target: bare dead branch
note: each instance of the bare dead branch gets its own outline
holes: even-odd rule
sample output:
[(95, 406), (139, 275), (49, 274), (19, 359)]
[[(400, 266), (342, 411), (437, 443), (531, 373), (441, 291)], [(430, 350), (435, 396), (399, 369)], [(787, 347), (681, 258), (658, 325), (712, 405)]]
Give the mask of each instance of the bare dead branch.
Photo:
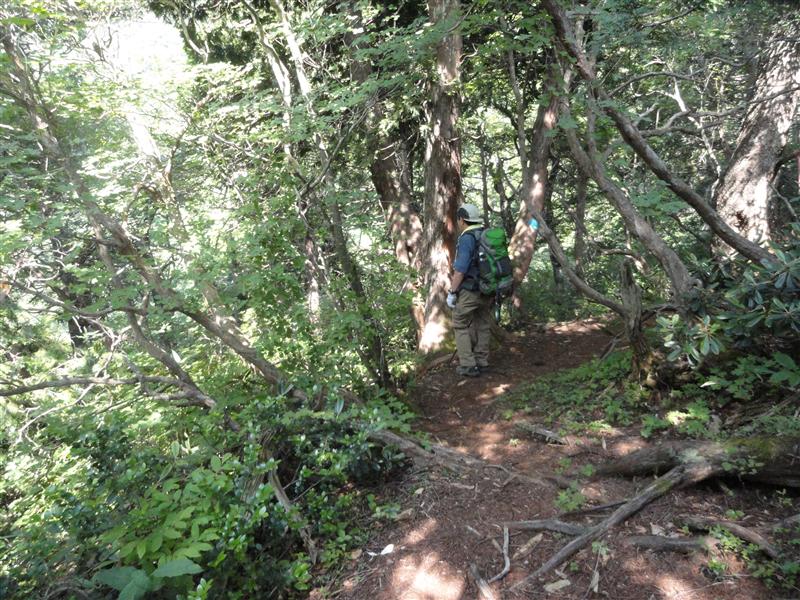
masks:
[(773, 559), (777, 558), (779, 554), (776, 548), (760, 534), (739, 524), (724, 520), (692, 515), (682, 515), (680, 520), (693, 529), (707, 531), (714, 527), (719, 527), (727, 530), (732, 534), (741, 539), (756, 545), (768, 556)]
[(504, 566), (501, 572), (488, 580), (488, 583), (492, 583), (503, 578), (509, 573), (511, 565), (509, 554), (509, 528), (504, 526), (503, 529), (503, 539), (504, 539), (502, 551), (504, 559)]
[(619, 508), (611, 515), (601, 522), (591, 527), (570, 542), (531, 574), (510, 589), (515, 590), (525, 586), (532, 580), (548, 572), (557, 567), (576, 553), (604, 534), (611, 528), (622, 522), (651, 502), (675, 488), (697, 483), (718, 473), (722, 468), (704, 461), (699, 461), (691, 464), (681, 464), (653, 482), (640, 494)]
[(504, 523), (504, 526), (510, 529), (519, 530), (539, 531), (543, 530), (572, 535), (580, 535), (586, 532), (587, 528), (583, 526), (565, 522), (555, 519), (545, 519), (543, 520), (513, 521)]
[(499, 600), (498, 596), (496, 595), (487, 582), (481, 575), (475, 563), (470, 563), (468, 570), (469, 573), (476, 585), (479, 591), (481, 600)]

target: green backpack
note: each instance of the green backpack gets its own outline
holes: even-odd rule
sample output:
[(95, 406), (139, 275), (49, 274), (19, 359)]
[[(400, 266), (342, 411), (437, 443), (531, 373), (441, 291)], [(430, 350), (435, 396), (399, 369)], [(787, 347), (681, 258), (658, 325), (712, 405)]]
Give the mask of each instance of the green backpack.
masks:
[(497, 227), (484, 229), (480, 232), (476, 230), (473, 235), (477, 243), (477, 257), (479, 272), (479, 289), (482, 294), (496, 297), (498, 301), (510, 296), (513, 291), (513, 281), (512, 266), (508, 251), (507, 239), (504, 229)]

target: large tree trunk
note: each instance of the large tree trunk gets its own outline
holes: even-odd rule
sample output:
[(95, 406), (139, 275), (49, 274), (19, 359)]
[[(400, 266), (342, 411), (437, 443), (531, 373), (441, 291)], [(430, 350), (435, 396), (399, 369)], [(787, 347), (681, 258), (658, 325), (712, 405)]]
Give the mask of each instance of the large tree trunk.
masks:
[(460, 13), (460, 0), (428, 0), (430, 19), (435, 25), (450, 24), (451, 30), (439, 43), (437, 49), (437, 81), (433, 82), (430, 108), (429, 131), (426, 149), (425, 195), (423, 239), (423, 259), (421, 263), (423, 278), (423, 289), (428, 289), (424, 312), (424, 322), (419, 341), (419, 351), (426, 353), (440, 349), (448, 328), (449, 312), (445, 303), (450, 281), (451, 264), (454, 258), (457, 235), (456, 212), (462, 198), (461, 165), (461, 147), (457, 124), (459, 113), (459, 98), (456, 86), (459, 79), (462, 41), (456, 21)]
[[(413, 202), (410, 173), (410, 164), (407, 146), (399, 130), (395, 129), (385, 135), (380, 135), (374, 130), (370, 146), (373, 152), (373, 159), (370, 165), (372, 181), (380, 200), (398, 261), (407, 266), (415, 266), (422, 234), (422, 224), (416, 207)], [(382, 109), (376, 107), (376, 123), (378, 114), (382, 113)]]
[[(542, 212), (548, 192), (549, 181), (548, 174), (549, 153), (553, 138), (552, 133), (557, 121), (560, 102), (556, 82), (558, 75), (558, 65), (554, 60), (547, 77), (544, 88), (550, 95), (549, 102), (539, 106), (528, 153), (526, 148), (527, 144), (524, 133), (524, 127), (518, 126), (518, 141), (521, 161), (527, 161), (523, 166), (523, 176), (519, 216), (509, 244), (509, 251), (514, 267), (513, 274), (516, 287), (512, 301), (515, 309), (520, 310), (522, 303), (521, 297), (518, 292), (519, 286), (529, 270), (538, 233), (536, 228), (530, 226), (533, 212)], [(521, 96), (516, 100), (521, 103)], [(524, 121), (524, 113), (520, 118)]]
[[(422, 224), (417, 208), (414, 204), (409, 153), (401, 126), (394, 126), (387, 132), (380, 126), (387, 113), (382, 100), (376, 98), (366, 121), (368, 150), (370, 155), (370, 171), (372, 181), (385, 217), (390, 237), (394, 246), (396, 259), (402, 264), (408, 266), (417, 266), (418, 253), (422, 232)], [(359, 85), (366, 83), (372, 73), (371, 63), (355, 59), (350, 64), (350, 75), (353, 82)], [(367, 43), (363, 38), (349, 31), (345, 34), (345, 42), (356, 51)], [(351, 2), (349, 6), (351, 13), (357, 16), (357, 26), (363, 29), (362, 18), (357, 3)]]
[(736, 146), (716, 194), (716, 206), (723, 219), (743, 236), (754, 242), (776, 239), (775, 223), (769, 223), (770, 203), (775, 196), (772, 187), (777, 165), (788, 141), (791, 127), (795, 123), (800, 100), (800, 43), (798, 30), (794, 37), (783, 34), (780, 39), (768, 44), (762, 70), (758, 76), (750, 108), (743, 122)]

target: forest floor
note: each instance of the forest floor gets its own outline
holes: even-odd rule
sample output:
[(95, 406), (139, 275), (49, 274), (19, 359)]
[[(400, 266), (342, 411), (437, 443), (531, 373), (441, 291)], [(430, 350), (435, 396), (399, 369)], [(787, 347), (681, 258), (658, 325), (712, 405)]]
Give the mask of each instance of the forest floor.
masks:
[[(611, 511), (565, 517), (558, 486), (535, 485), (509, 476), (508, 472), (494, 467), (463, 474), (441, 468), (411, 469), (402, 478), (380, 486), (379, 501), (399, 504), (397, 519), (375, 526), (365, 547), (355, 551), (333, 590), (312, 592), (312, 598), (344, 598), (356, 600), (467, 600), (483, 598), (467, 569), (472, 562), (486, 581), (504, 568), (502, 523), (509, 521), (556, 518), (582, 525), (596, 523)], [(430, 440), (493, 464), (536, 476), (558, 474), (575, 481), (586, 502), (585, 507), (631, 498), (652, 479), (590, 478), (578, 474), (586, 464), (598, 465), (649, 443), (640, 436), (638, 427), (605, 429), (595, 434), (570, 437), (571, 445), (554, 445), (520, 432), (519, 421), (544, 424), (549, 407), (535, 405), (525, 413), (511, 411), (502, 398), (507, 392), (546, 373), (577, 366), (600, 355), (611, 338), (600, 323), (584, 321), (551, 325), (514, 333), (510, 343), (493, 355), (493, 370), (476, 380), (456, 377), (453, 362), (437, 367), (418, 380), (410, 399), (417, 414), (416, 429), (429, 433)], [(535, 544), (526, 558), (511, 558), (511, 572), (490, 586), (498, 599), (537, 598), (584, 599), (588, 598), (709, 600), (787, 598), (792, 595), (766, 588), (733, 553), (658, 553), (634, 548), (624, 543), (631, 535), (679, 535), (678, 516), (685, 513), (720, 518), (739, 510), (749, 528), (777, 520), (773, 492), (767, 489), (736, 487), (734, 495), (724, 485), (709, 482), (666, 494), (605, 535), (599, 544), (587, 547), (557, 569), (519, 589), (510, 589), (565, 545), (571, 537), (546, 531), (511, 531), (509, 555), (513, 557), (523, 546)], [(558, 431), (558, 422), (546, 427)]]

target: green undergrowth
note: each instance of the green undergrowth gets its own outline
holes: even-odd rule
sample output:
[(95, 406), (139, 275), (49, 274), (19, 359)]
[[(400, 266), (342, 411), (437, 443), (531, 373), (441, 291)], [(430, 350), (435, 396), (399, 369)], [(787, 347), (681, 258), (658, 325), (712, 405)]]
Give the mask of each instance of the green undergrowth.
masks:
[(713, 439), (731, 436), (774, 435), (800, 436), (800, 419), (795, 418), (799, 399), (792, 393), (800, 379), (800, 369), (789, 355), (778, 353), (771, 357), (744, 355), (714, 366), (684, 373), (682, 380), (673, 387), (657, 386), (651, 389), (630, 377), (631, 353), (621, 350), (604, 359), (594, 359), (576, 368), (556, 372), (519, 386), (504, 396), (501, 401), (509, 418), (517, 411), (539, 415), (542, 422), (549, 425), (558, 424), (564, 432), (597, 434), (612, 427), (637, 426), (642, 437), (664, 436)]
[[(684, 371), (673, 387), (647, 387), (630, 377), (631, 353), (622, 350), (603, 360), (595, 359), (575, 368), (552, 373), (517, 387), (501, 398), (502, 414), (510, 419), (522, 412), (531, 415), (531, 419), (567, 434), (601, 435), (615, 427), (636, 427), (643, 438), (663, 437), (723, 440), (730, 437), (751, 438), (754, 445), (786, 436), (800, 436), (797, 387), (800, 382), (800, 369), (788, 354), (776, 353), (770, 356), (739, 355), (690, 371)], [(800, 523), (792, 523), (771, 533), (778, 553), (777, 559), (768, 558), (757, 546), (741, 540), (723, 528), (715, 527), (710, 534), (718, 540), (717, 549), (707, 560), (706, 569), (709, 576), (720, 581), (737, 576), (728, 572), (731, 557), (741, 561), (751, 575), (760, 578), (770, 588), (795, 591), (800, 583)], [(554, 470), (556, 474), (573, 478), (571, 484), (560, 491), (554, 502), (555, 509), (563, 513), (579, 509), (586, 503), (579, 481), (594, 474), (593, 464), (575, 465), (571, 458), (561, 458)], [(796, 513), (798, 504), (797, 492), (765, 488), (763, 498), (771, 514)], [(752, 457), (730, 465), (732, 472), (754, 468)], [(741, 520), (745, 512), (731, 510), (724, 516), (730, 520)]]
[(543, 415), (543, 422), (550, 425), (557, 423), (567, 431), (600, 431), (611, 426), (632, 425), (649, 395), (638, 383), (629, 380), (631, 357), (629, 352), (623, 351), (612, 354), (604, 360), (595, 359), (576, 368), (553, 373), (517, 387), (503, 397), (501, 401), (508, 409), (508, 415), (518, 410)]

